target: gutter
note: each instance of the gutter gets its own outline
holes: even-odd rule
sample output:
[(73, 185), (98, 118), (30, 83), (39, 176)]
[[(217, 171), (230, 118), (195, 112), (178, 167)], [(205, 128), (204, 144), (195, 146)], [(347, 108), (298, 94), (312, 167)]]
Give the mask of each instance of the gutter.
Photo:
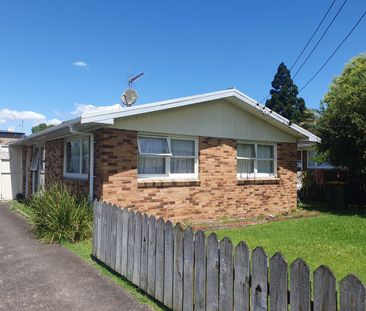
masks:
[(70, 124), (69, 127), (70, 133), (74, 134), (85, 135), (89, 136), (90, 138), (90, 151), (89, 149), (90, 155), (89, 174), (89, 199), (92, 203), (93, 199), (94, 193), (94, 135), (93, 133), (85, 132), (78, 131), (74, 129), (72, 124)]

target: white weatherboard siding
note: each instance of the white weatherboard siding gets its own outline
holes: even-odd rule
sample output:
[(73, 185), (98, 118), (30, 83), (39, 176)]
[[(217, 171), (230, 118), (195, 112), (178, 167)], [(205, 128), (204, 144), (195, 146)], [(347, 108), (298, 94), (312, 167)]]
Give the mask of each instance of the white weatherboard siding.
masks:
[(21, 148), (14, 146), (9, 147), (8, 145), (0, 145), (0, 200), (10, 200), (14, 199), (17, 193), (21, 192)]
[(216, 100), (198, 105), (194, 105), (170, 109), (127, 117), (116, 119), (112, 128), (132, 130), (146, 132), (168, 134), (218, 137), (229, 138), (241, 140), (247, 140), (273, 142), (296, 142), (296, 137), (290, 135), (267, 122), (240, 108), (225, 100)]

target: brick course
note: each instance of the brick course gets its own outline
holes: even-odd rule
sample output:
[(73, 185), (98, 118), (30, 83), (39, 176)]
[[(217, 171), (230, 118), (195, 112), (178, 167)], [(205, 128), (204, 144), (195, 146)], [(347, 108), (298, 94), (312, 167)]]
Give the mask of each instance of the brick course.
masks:
[(237, 218), (263, 216), (273, 213), (279, 213), (288, 211), (296, 206), (297, 199), (296, 188), (296, 143), (277, 143), (278, 162), (277, 160), (278, 179), (263, 184), (264, 181), (238, 182), (236, 175), (237, 166), (236, 153), (236, 141), (230, 139), (203, 137), (199, 137), (199, 182), (165, 181), (154, 182), (137, 180), (137, 132), (112, 129), (102, 129), (95, 132), (96, 150), (95, 183), (97, 197), (103, 200), (150, 214), (170, 219), (174, 221), (186, 221), (199, 222), (224, 218)]
[[(278, 178), (274, 180), (248, 180), (238, 181), (236, 175), (237, 168), (236, 151), (237, 144), (235, 140), (221, 138), (199, 137), (199, 181), (145, 181), (137, 180), (137, 158), (138, 154), (137, 139), (137, 132), (104, 128), (95, 131), (95, 165), (94, 194), (96, 198), (115, 204), (175, 221), (188, 221), (194, 223), (227, 218), (239, 218), (263, 216), (287, 212), (296, 206), (297, 201), (296, 184), (296, 143), (277, 143), (277, 172)], [(64, 138), (45, 142), (45, 181), (46, 187), (55, 181), (62, 181), (69, 185), (76, 192), (89, 193), (89, 180), (82, 180), (67, 179), (63, 178), (64, 148)], [(30, 156), (31, 152), (27, 152), (26, 160), (30, 163)], [(31, 175), (28, 182), (31, 191)]]

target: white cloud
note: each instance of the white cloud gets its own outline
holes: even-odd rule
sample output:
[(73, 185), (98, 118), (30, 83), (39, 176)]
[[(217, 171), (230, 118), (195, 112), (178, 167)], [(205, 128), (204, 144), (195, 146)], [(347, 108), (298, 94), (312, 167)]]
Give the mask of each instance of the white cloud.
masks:
[(89, 104), (83, 104), (75, 103), (75, 107), (74, 111), (70, 112), (74, 115), (81, 115), (85, 113), (93, 112), (97, 111), (101, 112), (113, 110), (122, 110), (122, 106), (119, 104), (112, 105), (108, 106), (96, 106)]
[(47, 120), (45, 123), (49, 125), (57, 125), (63, 122), (56, 118), (52, 118), (54, 119)]
[(10, 132), (14, 132), (15, 131), (15, 127), (9, 127), (8, 130)]
[(80, 68), (89, 69), (88, 65), (85, 61), (79, 60), (78, 61), (74, 61), (73, 64), (75, 66)]
[(20, 120), (28, 120), (39, 121), (43, 121), (46, 119), (45, 115), (36, 112), (30, 111), (18, 111), (5, 108), (0, 110), (0, 120), (15, 120), (13, 119)]

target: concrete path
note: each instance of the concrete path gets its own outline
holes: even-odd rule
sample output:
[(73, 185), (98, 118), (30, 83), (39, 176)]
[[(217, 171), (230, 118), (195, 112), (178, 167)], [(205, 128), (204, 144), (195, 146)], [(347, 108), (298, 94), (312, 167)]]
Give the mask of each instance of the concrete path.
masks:
[(69, 311), (78, 310), (88, 311), (93, 310), (149, 310), (148, 306), (140, 304), (125, 291), (103, 276), (94, 268), (61, 246), (42, 244), (33, 237), (30, 226), (18, 215), (9, 211), (5, 205), (0, 203), (0, 311), (27, 310), (65, 310)]

